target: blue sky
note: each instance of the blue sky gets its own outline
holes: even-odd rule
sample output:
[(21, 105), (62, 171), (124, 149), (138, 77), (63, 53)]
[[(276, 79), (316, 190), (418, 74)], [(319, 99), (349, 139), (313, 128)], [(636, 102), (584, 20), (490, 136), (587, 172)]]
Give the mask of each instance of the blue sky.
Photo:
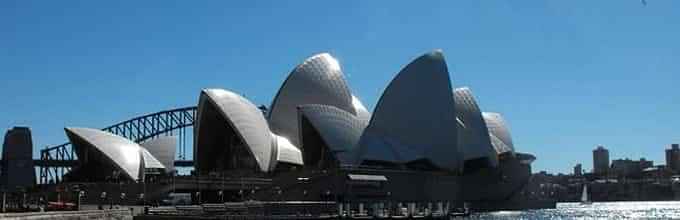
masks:
[(680, 61), (680, 1), (650, 0), (645, 8), (639, 0), (576, 1), (433, 1), (421, 2), (375, 1), (202, 1), (1, 1), (0, 7), (0, 125), (3, 129), (25, 124), (32, 127), (35, 149), (66, 142), (63, 126), (104, 127), (134, 116), (170, 108), (195, 105), (200, 89), (208, 87), (225, 88), (241, 92), (257, 104), (269, 104), (283, 80), (292, 68), (307, 57), (319, 52), (329, 52), (339, 59), (353, 90), (371, 110), (389, 80), (414, 57), (433, 49), (443, 48), (455, 87), (470, 86), (484, 111), (502, 112), (509, 123), (518, 150), (535, 154), (538, 158), (534, 165), (534, 171), (569, 172), (574, 163), (583, 162), (586, 169), (593, 167), (591, 151), (598, 143), (610, 148), (612, 158), (628, 157), (653, 159), (657, 165), (664, 162), (663, 151), (669, 143), (680, 143)]

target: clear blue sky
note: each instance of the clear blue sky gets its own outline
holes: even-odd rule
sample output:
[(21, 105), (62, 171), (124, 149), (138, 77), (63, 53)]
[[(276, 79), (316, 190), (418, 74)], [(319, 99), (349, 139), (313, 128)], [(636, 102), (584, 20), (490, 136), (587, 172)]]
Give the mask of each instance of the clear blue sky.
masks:
[(175, 107), (195, 105), (200, 89), (208, 87), (225, 88), (241, 92), (258, 104), (268, 104), (291, 69), (305, 58), (319, 52), (329, 51), (340, 60), (353, 90), (371, 110), (387, 83), (410, 59), (438, 47), (444, 50), (455, 87), (470, 86), (484, 111), (502, 112), (510, 124), (517, 149), (537, 155), (534, 171), (569, 172), (574, 163), (583, 162), (586, 170), (592, 167), (591, 151), (598, 143), (610, 148), (611, 157), (649, 158), (658, 164), (664, 162), (663, 151), (669, 143), (680, 143), (680, 0), (649, 0), (646, 8), (639, 0), (577, 1), (428, 1), (415, 4), (393, 1), (282, 1), (260, 2), (209, 1), (11, 1), (0, 1), (0, 127), (4, 129), (21, 124), (32, 127), (35, 149), (66, 142), (63, 126), (104, 127), (133, 116)]

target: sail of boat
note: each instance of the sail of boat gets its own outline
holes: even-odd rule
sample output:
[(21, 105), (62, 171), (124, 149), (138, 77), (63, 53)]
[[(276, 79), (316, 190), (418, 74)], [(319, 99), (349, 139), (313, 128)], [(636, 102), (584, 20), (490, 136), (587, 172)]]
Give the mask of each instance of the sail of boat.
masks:
[(588, 195), (587, 184), (585, 184), (584, 183), (583, 188), (581, 199), (581, 204), (588, 204), (593, 203), (588, 199)]

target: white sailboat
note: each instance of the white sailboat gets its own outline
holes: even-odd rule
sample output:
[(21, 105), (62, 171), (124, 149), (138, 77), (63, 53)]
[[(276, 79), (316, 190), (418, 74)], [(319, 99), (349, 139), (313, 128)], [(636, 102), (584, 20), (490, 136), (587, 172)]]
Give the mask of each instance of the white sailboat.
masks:
[(584, 183), (583, 185), (583, 189), (581, 198), (581, 202), (579, 202), (583, 205), (587, 205), (592, 204), (592, 201), (589, 200), (588, 195), (587, 184)]

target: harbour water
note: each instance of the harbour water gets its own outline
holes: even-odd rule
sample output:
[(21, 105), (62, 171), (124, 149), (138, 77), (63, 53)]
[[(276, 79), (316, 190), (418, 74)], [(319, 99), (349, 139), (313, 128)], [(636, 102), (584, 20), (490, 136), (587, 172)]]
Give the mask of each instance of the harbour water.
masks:
[(680, 219), (680, 201), (661, 201), (657, 202), (598, 202), (588, 205), (582, 205), (579, 203), (558, 203), (556, 209), (519, 211), (503, 211), (473, 214), (469, 219), (498, 219), (502, 220), (509, 219)]

